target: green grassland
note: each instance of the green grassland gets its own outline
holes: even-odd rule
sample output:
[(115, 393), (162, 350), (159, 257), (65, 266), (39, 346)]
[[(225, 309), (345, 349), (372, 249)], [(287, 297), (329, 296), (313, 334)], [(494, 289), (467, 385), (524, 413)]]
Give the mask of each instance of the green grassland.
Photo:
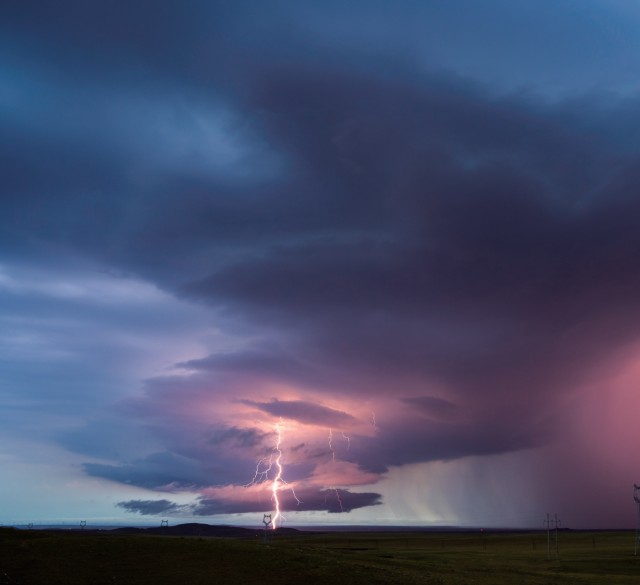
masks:
[(578, 584), (637, 585), (640, 581), (640, 558), (633, 555), (633, 534), (629, 532), (560, 532), (558, 559), (552, 545), (552, 560), (546, 560), (546, 533), (444, 533), (416, 532), (296, 534), (274, 535), (267, 543), (260, 538), (221, 538), (112, 534), (105, 532), (25, 530), (2, 528), (0, 532), (0, 584), (25, 585), (153, 585), (296, 584), (300, 585), (455, 584), (515, 584), (519, 585)]

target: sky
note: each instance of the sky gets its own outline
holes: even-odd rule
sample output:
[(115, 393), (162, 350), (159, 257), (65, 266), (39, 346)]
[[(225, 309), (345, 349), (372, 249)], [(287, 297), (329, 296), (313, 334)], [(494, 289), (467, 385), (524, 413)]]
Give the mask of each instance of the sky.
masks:
[(548, 512), (572, 528), (621, 528), (634, 526), (633, 483), (640, 483), (640, 4), (631, 0), (412, 0), (56, 1), (2, 2), (0, 17), (0, 524), (69, 523), (159, 524), (161, 520), (262, 525), (263, 515), (281, 510), (278, 525), (452, 525), (480, 527), (540, 527)]

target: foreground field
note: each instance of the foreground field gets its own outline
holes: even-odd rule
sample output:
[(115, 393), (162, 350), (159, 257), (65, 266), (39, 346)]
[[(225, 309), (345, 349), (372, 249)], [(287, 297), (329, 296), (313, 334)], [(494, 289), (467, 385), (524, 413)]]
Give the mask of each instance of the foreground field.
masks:
[(168, 585), (285, 584), (320, 585), (369, 585), (399, 583), (434, 584), (516, 584), (520, 585), (565, 584), (636, 584), (640, 582), (640, 557), (633, 557), (633, 535), (629, 532), (562, 532), (559, 537), (559, 555), (556, 560), (552, 546), (552, 561), (546, 559), (546, 535), (541, 533), (354, 533), (275, 535), (267, 544), (259, 538), (240, 539), (112, 534), (75, 531), (23, 531), (0, 528), (0, 584), (23, 585)]

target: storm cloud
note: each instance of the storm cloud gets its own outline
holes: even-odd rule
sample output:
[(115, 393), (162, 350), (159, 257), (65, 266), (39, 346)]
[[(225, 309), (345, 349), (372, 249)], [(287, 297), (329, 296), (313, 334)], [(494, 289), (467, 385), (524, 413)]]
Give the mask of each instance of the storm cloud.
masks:
[(135, 500), (119, 502), (115, 505), (129, 512), (135, 512), (144, 515), (161, 515), (172, 514), (184, 510), (185, 506), (181, 506), (165, 499), (161, 500)]
[[(31, 411), (43, 418), (30, 435), (83, 458), (77, 466), (86, 476), (137, 489), (194, 493), (195, 503), (185, 507), (153, 496), (119, 502), (129, 513), (210, 515), (259, 512), (271, 506), (268, 489), (277, 457), (284, 456), (286, 479), (303, 496), (291, 510), (336, 512), (384, 507), (384, 493), (365, 487), (389, 480), (403, 466), (472, 461), (539, 452), (590, 439), (590, 418), (613, 412), (602, 424), (610, 430), (637, 401), (630, 392), (640, 336), (640, 98), (630, 72), (638, 40), (622, 23), (639, 16), (590, 0), (582, 13), (564, 1), (537, 7), (493, 0), (480, 8), (474, 1), (374, 3), (246, 2), (166, 1), (122, 6), (80, 2), (34, 8), (26, 1), (3, 6), (0, 79), (0, 161), (3, 185), (0, 206), (0, 346), (7, 354), (7, 431), (20, 436)], [(562, 472), (567, 486), (598, 479), (590, 463), (554, 452), (539, 467), (536, 502), (546, 506), (550, 480)], [(631, 479), (634, 464), (626, 450), (603, 492), (613, 494)], [(591, 500), (572, 503), (569, 486), (560, 498), (568, 509), (591, 510)], [(614, 451), (620, 439), (610, 432), (606, 450)]]
[(285, 418), (298, 421), (303, 423), (329, 427), (335, 426), (341, 427), (352, 422), (355, 419), (348, 413), (305, 401), (283, 401), (277, 400), (267, 403), (261, 403), (244, 399), (243, 403), (277, 417)]

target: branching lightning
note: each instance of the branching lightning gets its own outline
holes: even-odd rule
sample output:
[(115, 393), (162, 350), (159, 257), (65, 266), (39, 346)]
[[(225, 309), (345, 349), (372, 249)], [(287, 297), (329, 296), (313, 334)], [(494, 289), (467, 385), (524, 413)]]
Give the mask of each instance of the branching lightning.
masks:
[[(333, 432), (332, 428), (329, 428), (328, 439), (328, 443), (332, 456), (332, 460), (335, 461), (336, 457), (335, 449), (333, 443)], [(344, 433), (344, 431), (340, 431), (343, 438), (347, 443), (347, 450), (351, 449), (350, 448), (351, 438)]]
[(278, 527), (278, 520), (284, 519), (281, 508), (279, 492), (284, 484), (291, 492), (298, 505), (302, 503), (295, 494), (295, 490), (283, 477), (284, 470), (282, 460), (282, 451), (281, 447), (283, 435), (280, 423), (276, 423), (274, 426), (276, 434), (276, 444), (269, 456), (258, 460), (252, 481), (245, 485), (244, 487), (262, 483), (269, 481), (270, 472), (275, 469), (275, 476), (271, 481), (271, 492), (275, 510), (271, 525), (274, 530)]
[[(329, 448), (332, 455), (332, 459), (335, 463), (336, 457), (335, 449), (333, 445), (333, 432), (332, 428), (329, 428), (328, 440)], [(338, 487), (330, 488), (335, 492), (336, 498), (341, 512), (344, 512), (344, 508), (343, 506)], [(347, 450), (350, 449), (350, 437), (345, 434), (344, 431), (341, 431), (341, 435), (347, 442)], [(325, 504), (326, 502), (327, 496), (325, 493)]]
[(253, 479), (249, 483), (244, 485), (243, 487), (248, 487), (262, 482), (268, 480), (268, 475), (272, 467), (272, 454), (267, 458), (263, 458), (259, 459), (257, 463), (256, 468)]
[[(294, 488), (284, 479), (283, 451), (282, 447), (283, 435), (282, 420), (274, 425), (275, 437), (275, 443), (269, 455), (261, 458), (257, 462), (252, 480), (243, 487), (261, 484), (270, 483), (270, 491), (274, 506), (273, 516), (270, 525), (275, 531), (285, 519), (282, 508), (280, 494), (283, 489), (289, 489), (298, 505), (303, 502), (296, 496)], [(330, 492), (334, 493), (340, 512), (345, 511), (340, 492), (340, 487), (329, 487), (325, 493), (325, 503)], [(333, 441), (334, 437), (332, 428), (328, 428), (328, 444), (331, 455), (332, 461), (336, 462), (336, 451)], [(346, 443), (346, 449), (349, 450), (351, 445), (351, 437), (341, 430), (341, 436)], [(371, 424), (377, 429), (375, 413), (371, 412)]]
[(282, 476), (283, 470), (281, 461), (282, 455), (281, 445), (282, 435), (278, 422), (275, 426), (277, 436), (277, 440), (275, 449), (277, 454), (275, 464), (276, 464), (277, 472), (276, 476), (273, 480), (271, 489), (272, 491), (272, 497), (275, 507), (275, 516), (273, 519), (273, 528), (276, 529), (278, 521), (281, 516), (280, 505), (278, 494), (279, 487), (282, 480)]

